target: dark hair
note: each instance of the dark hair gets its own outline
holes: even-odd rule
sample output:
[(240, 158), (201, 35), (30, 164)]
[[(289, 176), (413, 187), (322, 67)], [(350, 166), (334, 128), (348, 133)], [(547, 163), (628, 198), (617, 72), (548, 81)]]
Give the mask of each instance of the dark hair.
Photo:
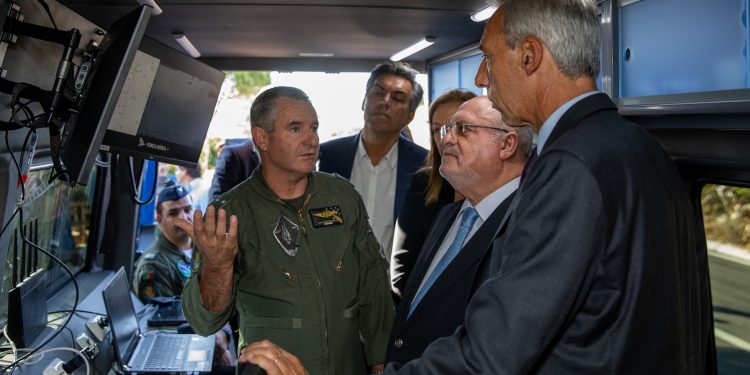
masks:
[(420, 84), (416, 82), (416, 77), (419, 72), (412, 68), (408, 63), (388, 61), (379, 64), (372, 70), (368, 79), (366, 87), (366, 93), (368, 93), (373, 86), (376, 80), (382, 75), (386, 74), (393, 75), (404, 78), (410, 82), (412, 86), (412, 92), (409, 105), (409, 111), (414, 112), (421, 102), (423, 97), (423, 89)]
[(184, 167), (185, 173), (191, 177), (194, 178), (200, 178), (202, 173), (202, 169), (200, 164), (199, 164), (194, 168), (190, 168)]
[[(430, 132), (430, 147), (426, 161), (426, 165), (420, 170), (420, 172), (429, 174), (426, 194), (425, 199), (425, 204), (428, 205), (437, 201), (444, 181), (439, 172), (441, 160), (441, 156), (434, 138)], [(431, 129), (433, 117), (438, 107), (445, 104), (452, 103), (463, 103), (477, 96), (476, 94), (467, 90), (454, 89), (444, 93), (440, 96), (430, 105), (428, 113), (429, 115), (429, 123), (428, 125)]]
[(303, 100), (309, 103), (310, 100), (306, 93), (298, 88), (286, 86), (279, 86), (267, 90), (258, 95), (253, 102), (250, 111), (250, 116), (251, 128), (259, 127), (269, 132), (273, 132), (276, 118), (275, 102), (278, 97), (286, 97), (297, 100)]

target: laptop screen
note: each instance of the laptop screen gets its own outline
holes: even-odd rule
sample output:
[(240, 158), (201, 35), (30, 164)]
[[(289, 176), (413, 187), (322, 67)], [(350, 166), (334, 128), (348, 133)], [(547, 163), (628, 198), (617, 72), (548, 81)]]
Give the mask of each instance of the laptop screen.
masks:
[(137, 338), (140, 332), (138, 324), (130, 294), (130, 291), (123, 267), (121, 267), (110, 282), (102, 291), (106, 310), (109, 316), (114, 345), (114, 349), (118, 360), (121, 365), (126, 365), (137, 343)]

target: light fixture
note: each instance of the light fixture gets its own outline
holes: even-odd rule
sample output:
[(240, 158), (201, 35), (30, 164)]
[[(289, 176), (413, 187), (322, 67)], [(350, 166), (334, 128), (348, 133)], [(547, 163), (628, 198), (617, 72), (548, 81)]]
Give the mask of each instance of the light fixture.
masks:
[(158, 15), (162, 13), (162, 10), (155, 0), (137, 0), (137, 2), (141, 5), (147, 5), (153, 8), (152, 15)]
[(200, 57), (201, 55), (200, 53), (190, 41), (185, 34), (177, 32), (171, 34), (180, 45), (191, 57), (196, 58)]
[(312, 52), (300, 52), (298, 55), (301, 57), (323, 57), (325, 58), (332, 57), (336, 54), (332, 53), (328, 53)]
[(422, 50), (431, 45), (435, 42), (436, 38), (432, 37), (426, 37), (418, 42), (412, 45), (397, 53), (390, 57), (390, 60), (395, 61), (399, 61), (413, 54)]
[(497, 9), (497, 7), (495, 6), (488, 6), (478, 11), (471, 16), (471, 19), (475, 22), (481, 22), (486, 20), (492, 16)]

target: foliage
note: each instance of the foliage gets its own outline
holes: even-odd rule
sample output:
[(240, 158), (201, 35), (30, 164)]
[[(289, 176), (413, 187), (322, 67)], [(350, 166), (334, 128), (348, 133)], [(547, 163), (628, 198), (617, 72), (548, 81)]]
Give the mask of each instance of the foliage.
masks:
[(216, 145), (223, 139), (214, 137), (216, 138), (210, 138), (205, 141), (208, 143), (208, 148), (202, 153), (201, 158), (202, 164), (207, 166), (206, 169), (209, 170), (215, 169), (216, 163), (218, 156), (217, 150), (216, 149)]
[(254, 96), (261, 88), (270, 84), (271, 82), (269, 72), (261, 71), (237, 71), (228, 73), (234, 83), (237, 94), (241, 96)]
[(750, 251), (750, 188), (735, 187), (719, 185), (706, 185), (703, 190), (701, 199), (706, 235), (707, 239), (731, 244)]

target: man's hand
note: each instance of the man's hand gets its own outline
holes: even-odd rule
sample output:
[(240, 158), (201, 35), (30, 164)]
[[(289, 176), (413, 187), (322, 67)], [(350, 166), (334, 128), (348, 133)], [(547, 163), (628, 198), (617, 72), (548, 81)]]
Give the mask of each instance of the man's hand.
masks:
[(253, 343), (243, 349), (239, 358), (240, 363), (250, 362), (258, 365), (269, 375), (309, 375), (297, 357), (278, 346), (267, 340)]
[(226, 230), (226, 212), (223, 208), (218, 210), (218, 218), (217, 220), (214, 206), (209, 205), (207, 209), (204, 222), (201, 210), (195, 210), (192, 224), (183, 219), (179, 219), (174, 223), (187, 233), (191, 238), (193, 242), (201, 251), (204, 270), (209, 269), (222, 271), (231, 270), (233, 262), (238, 250), (237, 238), (238, 224), (237, 216), (233, 215), (230, 218), (229, 231)]
[(195, 210), (192, 224), (185, 220), (179, 219), (174, 223), (190, 236), (200, 255), (196, 254), (193, 256), (200, 256), (202, 263), (201, 277), (198, 282), (203, 306), (211, 312), (220, 312), (227, 308), (231, 300), (233, 291), (232, 280), (234, 259), (238, 251), (237, 235), (238, 231), (238, 220), (235, 215), (231, 215), (229, 231), (226, 230), (226, 210), (220, 208), (216, 219), (214, 206), (208, 205), (205, 221), (201, 218), (201, 210)]

